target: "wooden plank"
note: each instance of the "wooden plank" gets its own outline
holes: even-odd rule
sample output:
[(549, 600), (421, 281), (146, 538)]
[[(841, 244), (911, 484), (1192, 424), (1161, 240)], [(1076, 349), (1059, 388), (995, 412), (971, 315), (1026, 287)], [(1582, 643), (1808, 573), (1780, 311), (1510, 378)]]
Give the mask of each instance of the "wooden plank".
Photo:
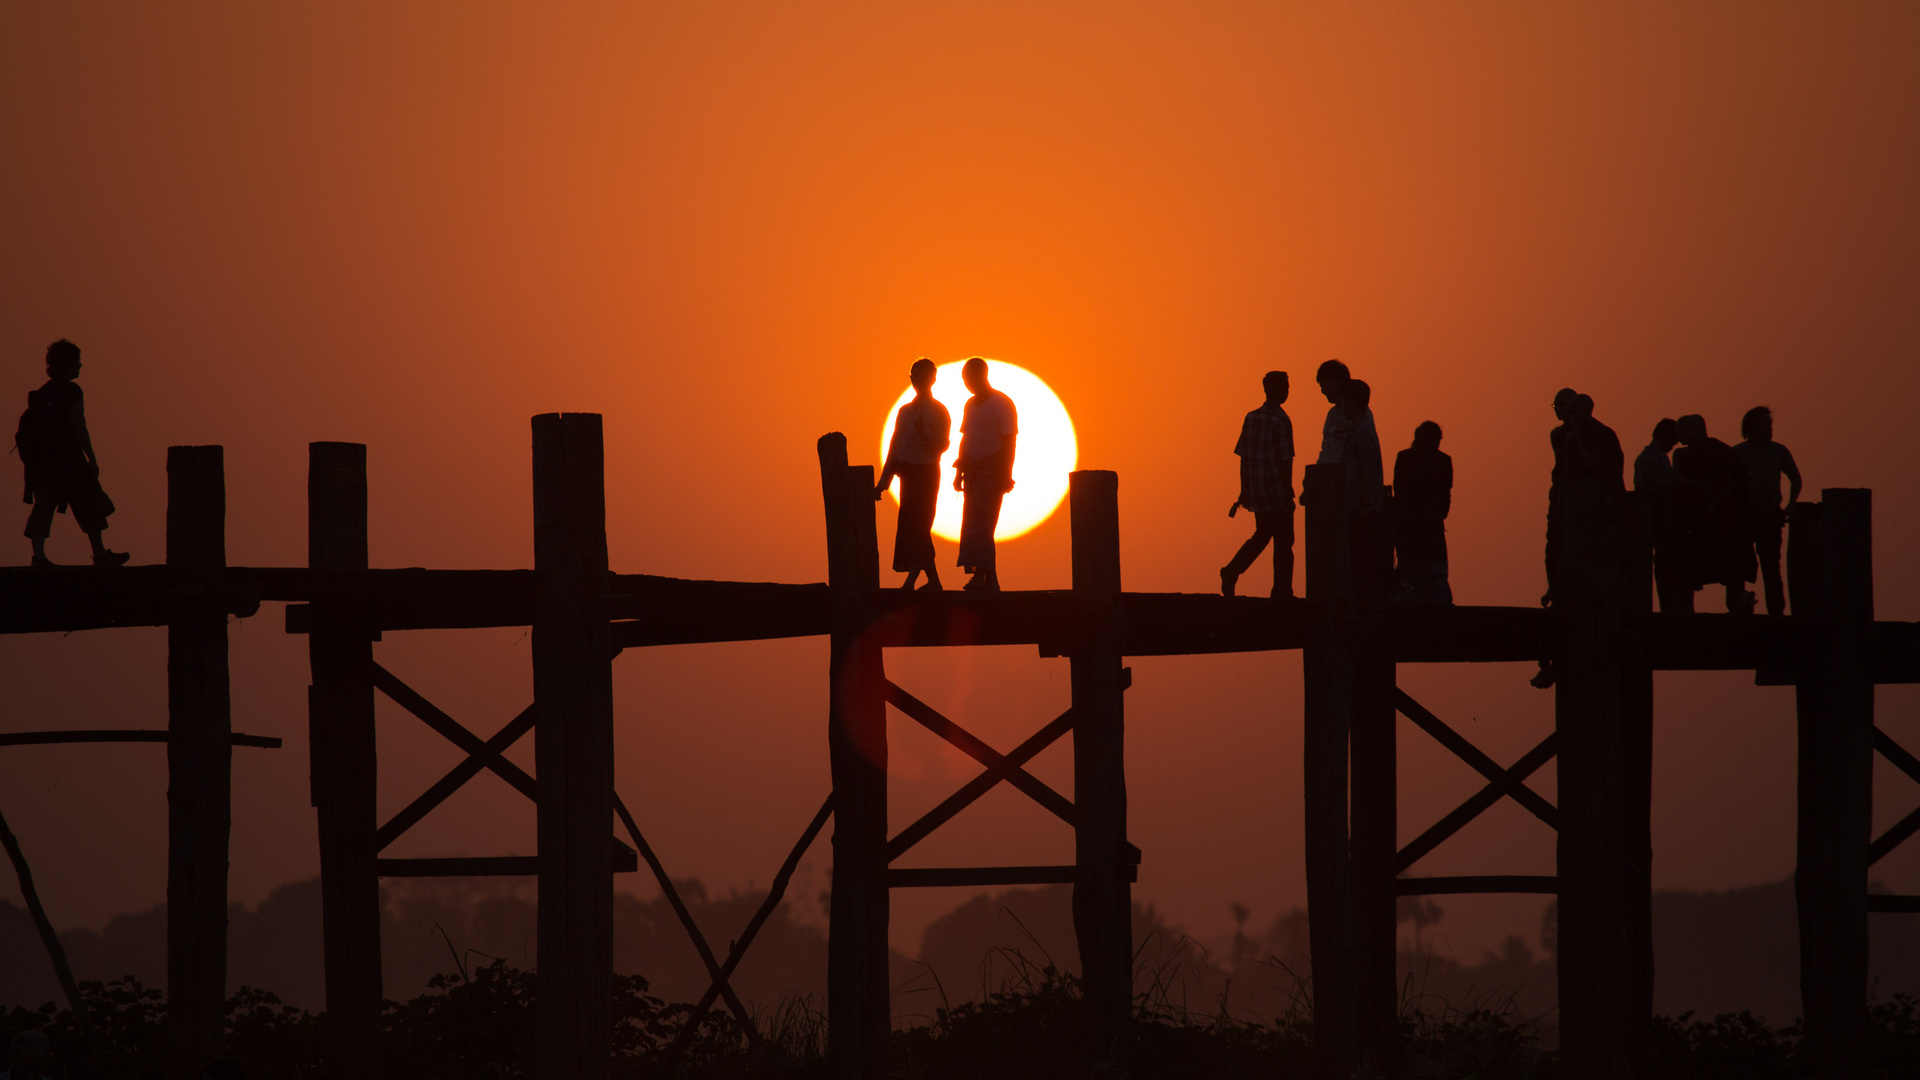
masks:
[(321, 870), (323, 949), (327, 1012), (333, 1017), (341, 1058), (355, 1074), (377, 1077), (381, 1071), (379, 1047), (383, 995), (378, 855), (377, 772), (371, 627), (366, 624), (360, 590), (339, 587), (344, 580), (336, 572), (364, 571), (368, 564), (368, 490), (365, 445), (317, 441), (309, 445), (308, 508), (308, 561), (326, 587), (312, 592), (318, 603), (308, 644), (311, 675), (309, 729), (311, 772)]
[(1304, 470), (1306, 597), (1313, 619), (1302, 662), (1304, 682), (1303, 781), (1306, 878), (1314, 1001), (1316, 1074), (1326, 1080), (1349, 1080), (1362, 1057), (1355, 975), (1357, 956), (1353, 930), (1348, 805), (1349, 744), (1354, 688), (1354, 650), (1343, 624), (1352, 612), (1353, 588), (1345, 497), (1344, 465), (1307, 465)]
[(1558, 811), (1553, 805), (1526, 786), (1514, 780), (1509, 770), (1502, 767), (1403, 691), (1394, 689), (1394, 707), (1487, 780), (1551, 827), (1558, 828)]
[(1558, 890), (1557, 878), (1553, 876), (1503, 875), (1478, 875), (1474, 876), (1448, 876), (1401, 878), (1396, 881), (1396, 894), (1404, 896), (1474, 894), (1555, 894)]
[[(972, 867), (958, 868), (892, 868), (887, 872), (890, 888), (956, 887), (981, 888), (1074, 883), (1078, 872), (1075, 865), (1055, 866)], [(1123, 863), (1117, 871), (1125, 882), (1131, 883), (1137, 880), (1137, 867)]]
[(1920, 760), (1876, 726), (1872, 733), (1873, 748), (1915, 782), (1920, 782)]
[(1076, 713), (1070, 708), (1009, 753), (997, 764), (989, 767), (887, 842), (886, 859), (891, 862), (998, 784), (1053, 743), (1073, 729)]
[[(1396, 853), (1395, 864), (1397, 872), (1403, 872), (1505, 796), (1509, 791), (1555, 756), (1558, 736), (1554, 732), (1537, 745), (1504, 773), (1502, 782), (1491, 782)], [(1547, 823), (1557, 828), (1557, 818)]]
[[(171, 735), (167, 729), (75, 729), (35, 732), (14, 732), (0, 733), (0, 746), (73, 744), (82, 743), (167, 743)], [(258, 748), (277, 749), (282, 747), (282, 738), (235, 733), (229, 736), (233, 745)]]
[(1871, 913), (1895, 913), (1920, 914), (1920, 895), (1903, 895), (1869, 894), (1866, 899), (1866, 910)]
[(539, 1075), (554, 1080), (605, 1080), (610, 1071), (613, 986), (612, 955), (613, 867), (607, 829), (613, 818), (613, 763), (612, 647), (605, 600), (609, 578), (605, 520), (603, 437), (598, 413), (544, 414), (533, 418), (534, 552), (541, 588), (532, 633), (535, 699), (540, 718), (535, 730), (538, 856), (538, 991), (536, 1003), (536, 1057)]
[[(508, 759), (376, 662), (370, 662), (372, 685), (502, 779), (531, 800), (540, 802), (537, 782), (519, 766)], [(536, 741), (536, 762), (539, 754)]]
[(1794, 620), (1807, 626), (1812, 636), (1798, 666), (1798, 850), (1795, 885), (1799, 921), (1804, 1044), (1813, 1073), (1842, 1080), (1864, 1076), (1867, 1029), (1868, 869), (1871, 857), (1874, 687), (1864, 661), (1873, 618), (1871, 493), (1863, 489), (1825, 489), (1818, 505), (1800, 504), (1793, 516), (1788, 555)]
[(1873, 865), (1885, 857), (1920, 830), (1920, 809), (1916, 809), (1877, 838), (1870, 845), (1868, 863)]
[(1125, 756), (1125, 723), (1122, 649), (1128, 623), (1120, 601), (1122, 585), (1116, 472), (1082, 469), (1069, 475), (1073, 599), (1079, 624), (1070, 655), (1074, 768), (1075, 877), (1071, 902), (1082, 970), (1082, 991), (1088, 1017), (1092, 1070), (1125, 1072), (1132, 1055), (1133, 950)]
[[(365, 625), (373, 631), (531, 626), (538, 608), (539, 578), (533, 570), (446, 570), (415, 568), (383, 568), (345, 571), (243, 570), (239, 575), (267, 600), (309, 600), (322, 595), (353, 604)], [(306, 605), (296, 603), (287, 607), (287, 633), (308, 633), (313, 613)]]
[[(539, 860), (537, 856), (494, 856), (488, 857), (384, 858), (376, 860), (379, 877), (455, 877), (538, 876)], [(638, 862), (633, 852), (624, 848), (612, 858), (612, 873), (630, 873), (638, 871)]]
[(1349, 644), (1390, 658), (1399, 663), (1476, 663), (1536, 661), (1543, 658), (1552, 648), (1552, 627), (1548, 613), (1538, 608), (1459, 606), (1441, 609), (1355, 615), (1344, 622), (1341, 629)]
[[(449, 797), (482, 769), (487, 759), (471, 754), (445, 776), (379, 828), (376, 834), (375, 847), (382, 850)], [(485, 749), (490, 752), (490, 758), (498, 758), (522, 736), (533, 728), (537, 715), (535, 707), (530, 705), (486, 742)]]
[(829, 1072), (839, 1079), (878, 1080), (886, 1074), (891, 1036), (890, 989), (888, 964), (887, 813), (887, 754), (883, 655), (879, 636), (867, 633), (872, 616), (869, 601), (878, 591), (879, 567), (871, 468), (848, 465), (845, 436), (832, 432), (818, 442), (834, 621), (829, 650), (828, 749), (836, 798), (829, 928), (827, 1049)]
[(102, 628), (168, 625), (172, 611), (184, 599), (204, 600), (231, 616), (247, 618), (257, 612), (260, 600), (230, 576), (217, 579), (187, 578), (166, 565), (122, 566), (106, 572), (91, 566), (0, 568), (0, 634), (56, 632), (63, 633)]
[(214, 601), (224, 589), (226, 511), (222, 447), (177, 445), (168, 449), (167, 564), (180, 588), (168, 619), (169, 784), (168, 961), (168, 1067), (176, 1075), (187, 1075), (222, 1055), (224, 1047), (227, 958), (228, 851), (231, 817), (231, 727), (226, 612)]
[(1018, 766), (1007, 766), (1006, 757), (888, 679), (885, 686), (887, 702), (990, 770), (999, 770), (1005, 780), (1070, 825), (1075, 823), (1074, 804), (1056, 791)]

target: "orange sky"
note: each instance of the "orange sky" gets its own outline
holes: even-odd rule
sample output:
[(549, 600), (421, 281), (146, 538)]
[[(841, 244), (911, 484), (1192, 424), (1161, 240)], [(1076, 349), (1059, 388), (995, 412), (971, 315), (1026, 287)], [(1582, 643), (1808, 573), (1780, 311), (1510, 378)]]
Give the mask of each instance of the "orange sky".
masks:
[[(227, 447), (234, 563), (302, 562), (306, 441), (369, 443), (377, 565), (529, 566), (528, 415), (560, 408), (606, 414), (611, 547), (618, 570), (796, 582), (824, 576), (814, 438), (841, 429), (867, 454), (913, 357), (1000, 356), (1043, 375), (1074, 413), (1084, 466), (1120, 471), (1126, 586), (1204, 591), (1245, 530), (1222, 516), (1236, 489), (1232, 441), (1264, 371), (1343, 357), (1368, 381), (1389, 454), (1422, 418), (1442, 423), (1458, 475), (1451, 526), (1455, 593), (1463, 603), (1527, 603), (1537, 597), (1550, 394), (1567, 383), (1592, 393), (1632, 454), (1658, 416), (1700, 411), (1727, 438), (1746, 406), (1769, 402), (1811, 485), (1875, 487), (1880, 615), (1920, 619), (1913, 463), (1920, 392), (1920, 12), (1895, 4), (1017, 4), (579, 4), (560, 12), (513, 4), (13, 5), (0, 12), (0, 345), (16, 396), (37, 383), (44, 344), (65, 335), (86, 349), (89, 412), (118, 515), (109, 538), (145, 561), (161, 556), (166, 445), (217, 441)], [(618, 662), (620, 786), (676, 874), (763, 884), (825, 790), (823, 641), (632, 652)], [(1300, 902), (1297, 656), (1138, 661), (1129, 712), (1134, 839), (1147, 851), (1138, 893), (1200, 930), (1224, 929), (1230, 900), (1269, 913)], [(1660, 677), (1658, 883), (1699, 889), (1780, 879), (1792, 863), (1792, 693), (1728, 675)], [(0, 794), (60, 922), (90, 924), (163, 895), (164, 772), (157, 748), (6, 750)], [(233, 892), (243, 900), (316, 870), (304, 751), (304, 641), (281, 634), (277, 608), (233, 628), (236, 729), (289, 737), (288, 750), (237, 754)], [(164, 634), (121, 631), (0, 642), (8, 728), (164, 724)], [(890, 657), (900, 682), (1003, 747), (1052, 715), (1067, 699), (1062, 663), (1001, 650)], [(530, 693), (522, 631), (389, 635), (382, 661), (475, 727), (504, 724)], [(1409, 690), (1509, 761), (1547, 730), (1551, 703), (1504, 669), (1403, 672)], [(925, 863), (1066, 861), (1066, 829), (1000, 792), (927, 849)], [(403, 854), (531, 851), (531, 814), (499, 784), (469, 790), (405, 841)], [(1417, 870), (1547, 872), (1552, 838), (1523, 812), (1504, 806)], [(397, 808), (457, 754), (397, 713), (384, 718), (383, 798)], [(1478, 785), (1409, 730), (1402, 798), (1409, 836)], [(971, 774), (963, 759), (901, 729), (894, 805), (904, 821)], [(1066, 530), (1058, 519), (1005, 550), (1002, 579), (1013, 589), (1066, 584)], [(897, 894), (897, 944), (960, 895)], [(1882, 690), (1883, 723), (1914, 745), (1916, 694)], [(1532, 901), (1461, 900), (1450, 910), (1531, 920)], [(1916, 789), (1882, 770), (1881, 821), (1910, 808)], [(1875, 868), (1890, 884), (1920, 889), (1920, 849)], [(1293, 413), (1309, 453), (1322, 406), (1303, 395)], [(79, 535), (61, 518), (55, 554), (78, 555)], [(1042, 759), (1064, 785), (1065, 753)]]

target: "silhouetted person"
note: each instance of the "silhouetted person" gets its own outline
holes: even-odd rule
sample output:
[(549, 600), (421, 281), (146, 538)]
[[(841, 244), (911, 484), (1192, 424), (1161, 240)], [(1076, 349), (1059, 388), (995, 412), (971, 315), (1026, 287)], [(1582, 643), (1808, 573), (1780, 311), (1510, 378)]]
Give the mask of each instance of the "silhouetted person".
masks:
[(50, 1075), (46, 1072), (52, 1062), (52, 1048), (48, 1037), (39, 1029), (25, 1029), (14, 1036), (10, 1045), (9, 1061), (10, 1067), (8, 1071), (0, 1074), (0, 1080), (42, 1080)]
[(909, 373), (916, 396), (899, 410), (887, 457), (874, 493), (878, 502), (897, 475), (901, 485), (892, 569), (908, 574), (900, 589), (911, 592), (918, 574), (924, 571), (927, 577), (926, 590), (941, 590), (931, 533), (940, 487), (940, 460), (950, 441), (951, 420), (949, 412), (930, 392), (938, 373), (933, 361), (923, 358), (914, 362)]
[[(1593, 398), (1565, 387), (1555, 394), (1551, 408), (1561, 423), (1550, 432), (1549, 438), (1553, 459), (1549, 496), (1545, 558), (1549, 589), (1541, 598), (1542, 606), (1552, 606), (1555, 600), (1561, 552), (1565, 544), (1565, 512), (1561, 504), (1568, 489), (1579, 484), (1623, 491), (1624, 456), (1616, 432), (1595, 418)], [(1551, 660), (1543, 660), (1531, 685), (1544, 689), (1553, 686), (1556, 677)]]
[(1747, 503), (1751, 480), (1739, 456), (1727, 444), (1709, 436), (1704, 418), (1696, 413), (1678, 418), (1677, 433), (1681, 448), (1674, 453), (1675, 474), (1698, 485), (1700, 494), (1690, 499), (1681, 524), (1686, 587), (1691, 591), (1712, 583), (1725, 586), (1727, 611), (1735, 613), (1752, 613), (1755, 597), (1745, 586), (1757, 576), (1753, 548), (1747, 532)]
[(76, 384), (82, 367), (80, 348), (63, 338), (48, 347), (46, 357), (47, 383), (28, 394), (29, 406), (20, 420), (14, 443), (25, 468), (25, 501), (33, 504), (24, 533), (32, 542), (32, 565), (52, 566), (44, 550), (55, 512), (71, 509), (73, 517), (91, 543), (94, 565), (117, 566), (128, 562), (128, 553), (109, 551), (101, 537), (115, 506), (100, 487), (98, 463), (85, 420), (82, 389)]
[(1450, 509), (1453, 468), (1450, 456), (1439, 449), (1444, 434), (1438, 424), (1429, 420), (1417, 425), (1411, 446), (1397, 453), (1393, 477), (1392, 526), (1398, 565), (1394, 600), (1404, 603), (1450, 604), (1453, 598), (1450, 590), (1445, 525)]
[(1267, 399), (1261, 407), (1247, 414), (1234, 453), (1240, 457), (1240, 493), (1229, 516), (1238, 508), (1248, 509), (1255, 518), (1255, 531), (1220, 573), (1222, 594), (1233, 597), (1237, 579), (1247, 571), (1270, 542), (1273, 548), (1273, 597), (1291, 597), (1294, 564), (1295, 520), (1295, 493), (1292, 474), (1294, 449), (1292, 421), (1283, 406), (1290, 393), (1288, 374), (1283, 371), (1270, 371), (1261, 380)]
[(958, 564), (972, 575), (965, 588), (970, 591), (999, 591), (994, 535), (1005, 494), (1013, 488), (1012, 474), (1017, 440), (1017, 412), (1011, 398), (989, 386), (987, 361), (975, 356), (964, 363), (961, 377), (972, 395), (963, 410), (961, 443), (955, 467), (954, 489), (965, 493)]
[(1364, 380), (1349, 378), (1341, 392), (1341, 407), (1347, 422), (1346, 443), (1340, 459), (1346, 466), (1346, 501), (1352, 569), (1356, 602), (1377, 604), (1386, 602), (1392, 567), (1392, 541), (1387, 517), (1383, 457), (1370, 407), (1371, 388)]
[[(1803, 480), (1789, 449), (1773, 441), (1773, 422), (1769, 406), (1759, 406), (1749, 410), (1740, 422), (1743, 441), (1732, 448), (1745, 467), (1750, 481), (1747, 508), (1747, 534), (1757, 557), (1759, 576), (1763, 580), (1768, 614), (1785, 615), (1788, 601), (1781, 575), (1781, 533), (1792, 506), (1798, 502)], [(1783, 473), (1790, 483), (1786, 509), (1781, 506), (1780, 481)]]
[(1323, 425), (1321, 446), (1317, 464), (1329, 464), (1343, 461), (1351, 423), (1342, 407), (1342, 394), (1352, 377), (1349, 368), (1337, 358), (1320, 363), (1315, 376), (1316, 382), (1329, 404), (1329, 409)]
[(1692, 587), (1685, 582), (1682, 551), (1676, 546), (1680, 506), (1693, 483), (1679, 479), (1668, 457), (1677, 442), (1677, 423), (1672, 419), (1661, 419), (1654, 427), (1650, 442), (1635, 459), (1633, 470), (1633, 489), (1647, 495), (1645, 505), (1649, 516), (1654, 547), (1654, 568), (1656, 588), (1661, 612), (1691, 612), (1693, 607)]

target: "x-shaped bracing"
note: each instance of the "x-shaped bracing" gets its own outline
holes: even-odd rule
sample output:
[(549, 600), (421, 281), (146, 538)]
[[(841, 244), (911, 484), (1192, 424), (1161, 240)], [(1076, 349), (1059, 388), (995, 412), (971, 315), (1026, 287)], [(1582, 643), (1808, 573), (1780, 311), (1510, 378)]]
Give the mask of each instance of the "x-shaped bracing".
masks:
[[(1869, 850), (1869, 866), (1877, 862), (1920, 830), (1920, 808), (1917, 808), (1873, 841)], [(1920, 760), (1901, 746), (1877, 726), (1873, 734), (1874, 747), (1884, 757), (1916, 782), (1920, 782)]]
[(1558, 733), (1550, 734), (1510, 768), (1503, 768), (1399, 688), (1395, 689), (1395, 708), (1486, 779), (1487, 785), (1396, 853), (1395, 873), (1403, 872), (1503, 797), (1510, 797), (1552, 828), (1558, 829), (1558, 809), (1523, 782), (1556, 755)]
[(1001, 782), (1008, 782), (1071, 826), (1075, 824), (1075, 804), (1026, 771), (1024, 765), (1072, 729), (1076, 720), (1073, 708), (1068, 709), (1005, 756), (891, 681), (885, 683), (887, 702), (984, 766), (984, 771), (890, 840), (887, 847), (887, 858), (890, 863)]

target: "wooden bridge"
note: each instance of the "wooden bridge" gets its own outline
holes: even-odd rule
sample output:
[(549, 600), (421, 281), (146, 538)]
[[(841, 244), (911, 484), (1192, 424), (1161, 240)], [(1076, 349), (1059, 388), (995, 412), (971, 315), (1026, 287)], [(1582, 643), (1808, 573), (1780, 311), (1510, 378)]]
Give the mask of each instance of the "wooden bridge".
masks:
[[(1806, 1037), (1825, 1077), (1858, 1076), (1866, 1020), (1869, 911), (1920, 911), (1920, 897), (1868, 896), (1868, 866), (1920, 829), (1920, 809), (1878, 838), (1871, 835), (1871, 762), (1876, 751), (1920, 781), (1920, 761), (1873, 726), (1875, 684), (1920, 681), (1920, 625), (1873, 620), (1870, 492), (1835, 488), (1795, 512), (1789, 545), (1792, 617), (1652, 614), (1650, 536), (1637, 497), (1597, 487), (1563, 493), (1569, 525), (1552, 610), (1496, 607), (1370, 608), (1353, 599), (1340, 465), (1305, 469), (1307, 598), (1299, 601), (1123, 591), (1115, 473), (1083, 470), (1071, 476), (1072, 589), (978, 596), (881, 590), (871, 467), (849, 465), (842, 435), (819, 440), (829, 580), (823, 585), (699, 581), (610, 572), (605, 536), (601, 420), (591, 413), (533, 417), (535, 565), (531, 570), (457, 571), (368, 567), (366, 448), (350, 443), (311, 444), (307, 567), (227, 566), (222, 448), (170, 448), (166, 564), (118, 569), (0, 569), (0, 633), (58, 632), (112, 626), (167, 626), (170, 721), (168, 731), (0, 733), (0, 745), (65, 741), (166, 741), (169, 778), (168, 978), (171, 1070), (189, 1076), (221, 1049), (226, 971), (226, 883), (232, 747), (278, 743), (230, 730), (226, 619), (287, 601), (287, 630), (309, 638), (312, 783), (322, 859), (327, 1004), (341, 1052), (363, 1076), (379, 1075), (379, 879), (384, 876), (524, 874), (538, 877), (538, 1075), (556, 1080), (607, 1076), (611, 1043), (613, 875), (648, 864), (713, 977), (694, 1020), (721, 1001), (758, 1037), (727, 981), (814, 838), (834, 820), (827, 1036), (834, 1076), (883, 1076), (890, 1022), (886, 939), (891, 888), (1070, 883), (1094, 1054), (1124, 1060), (1132, 995), (1129, 893), (1144, 854), (1128, 842), (1123, 726), (1128, 656), (1304, 650), (1307, 871), (1317, 1049), (1325, 1077), (1391, 1065), (1395, 1051), (1395, 898), (1408, 894), (1531, 892), (1558, 896), (1561, 1068), (1569, 1078), (1643, 1075), (1653, 998), (1650, 834), (1654, 670), (1752, 669), (1761, 683), (1796, 685), (1799, 744), (1797, 892)], [(624, 648), (828, 635), (830, 784), (757, 915), (725, 958), (709, 948), (614, 786), (612, 664)], [(1071, 708), (1002, 754), (886, 678), (886, 648), (1015, 644), (1071, 659)], [(384, 630), (531, 626), (534, 702), (486, 738), (437, 708), (374, 658)], [(1396, 686), (1396, 664), (1537, 661), (1556, 662), (1556, 731), (1513, 764), (1500, 765)], [(989, 789), (1004, 781), (1074, 827), (1073, 864), (896, 870), (890, 863)], [(537, 805), (537, 853), (509, 858), (387, 859), (380, 851), (482, 769), (496, 774)], [(1509, 797), (1558, 831), (1555, 876), (1417, 877), (1406, 872), (1483, 810)], [(886, 709), (889, 704), (980, 762), (982, 773), (920, 819), (897, 829), (887, 819)], [(1396, 713), (1406, 717), (1485, 777), (1479, 793), (1405, 845), (1396, 834)], [(385, 822), (377, 812), (374, 695), (384, 694), (466, 752), (464, 762)], [(1071, 735), (1074, 789), (1061, 793), (1024, 770), (1035, 754)], [(1527, 787), (1530, 775), (1557, 759), (1558, 805)], [(502, 755), (531, 731), (534, 776)]]

